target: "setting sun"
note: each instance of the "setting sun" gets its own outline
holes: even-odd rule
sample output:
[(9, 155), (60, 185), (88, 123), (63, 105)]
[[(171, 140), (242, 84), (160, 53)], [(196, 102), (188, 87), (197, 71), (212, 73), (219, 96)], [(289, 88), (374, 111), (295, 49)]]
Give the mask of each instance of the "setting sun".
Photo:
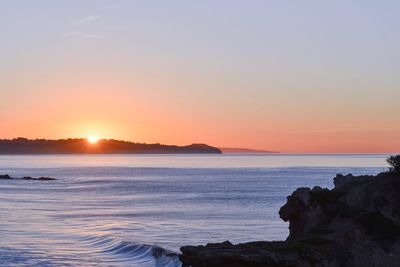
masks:
[(89, 143), (93, 144), (98, 142), (99, 139), (95, 136), (89, 136), (87, 139)]

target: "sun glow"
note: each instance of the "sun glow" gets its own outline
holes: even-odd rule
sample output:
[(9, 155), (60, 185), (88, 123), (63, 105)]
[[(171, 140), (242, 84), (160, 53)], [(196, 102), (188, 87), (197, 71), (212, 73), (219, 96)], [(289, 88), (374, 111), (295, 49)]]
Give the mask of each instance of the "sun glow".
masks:
[(87, 139), (89, 143), (93, 144), (97, 143), (99, 139), (95, 136), (89, 136)]

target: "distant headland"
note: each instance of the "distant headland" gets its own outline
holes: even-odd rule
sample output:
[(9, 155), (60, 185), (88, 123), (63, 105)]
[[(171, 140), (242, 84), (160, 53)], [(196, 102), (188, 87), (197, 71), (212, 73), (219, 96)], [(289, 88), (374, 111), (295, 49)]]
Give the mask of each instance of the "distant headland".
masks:
[(16, 139), (4, 139), (0, 140), (0, 154), (6, 155), (31, 154), (220, 154), (223, 152), (219, 149), (205, 144), (193, 144), (185, 146), (167, 145), (157, 143), (155, 144), (137, 143), (125, 141), (109, 139), (100, 139), (94, 143), (85, 138), (75, 138), (54, 140), (40, 139), (14, 138)]

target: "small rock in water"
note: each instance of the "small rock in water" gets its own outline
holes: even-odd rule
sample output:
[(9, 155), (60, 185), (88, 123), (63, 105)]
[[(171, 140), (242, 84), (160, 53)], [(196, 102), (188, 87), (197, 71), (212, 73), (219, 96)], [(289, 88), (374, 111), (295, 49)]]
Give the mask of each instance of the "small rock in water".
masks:
[(37, 178), (37, 180), (57, 180), (55, 178), (47, 177), (41, 177)]
[[(42, 177), (36, 178), (29, 176), (25, 176), (19, 179), (24, 180), (35, 180), (44, 181), (57, 180), (56, 178), (48, 177)], [(0, 179), (16, 179), (7, 174), (3, 174), (5, 175), (0, 175)]]

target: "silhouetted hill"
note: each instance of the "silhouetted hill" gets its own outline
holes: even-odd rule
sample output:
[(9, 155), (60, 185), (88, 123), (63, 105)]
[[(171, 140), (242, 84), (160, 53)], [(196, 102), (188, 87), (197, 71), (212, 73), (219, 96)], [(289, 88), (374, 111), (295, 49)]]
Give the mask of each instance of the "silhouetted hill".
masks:
[(219, 149), (205, 144), (195, 144), (183, 146), (156, 144), (135, 143), (131, 142), (116, 140), (109, 140), (103, 139), (93, 144), (89, 143), (86, 139), (82, 138), (68, 139), (52, 140), (40, 139), (32, 140), (24, 138), (17, 138), (10, 140), (0, 140), (0, 154), (153, 154), (200, 154), (204, 153), (217, 154), (222, 153)]

